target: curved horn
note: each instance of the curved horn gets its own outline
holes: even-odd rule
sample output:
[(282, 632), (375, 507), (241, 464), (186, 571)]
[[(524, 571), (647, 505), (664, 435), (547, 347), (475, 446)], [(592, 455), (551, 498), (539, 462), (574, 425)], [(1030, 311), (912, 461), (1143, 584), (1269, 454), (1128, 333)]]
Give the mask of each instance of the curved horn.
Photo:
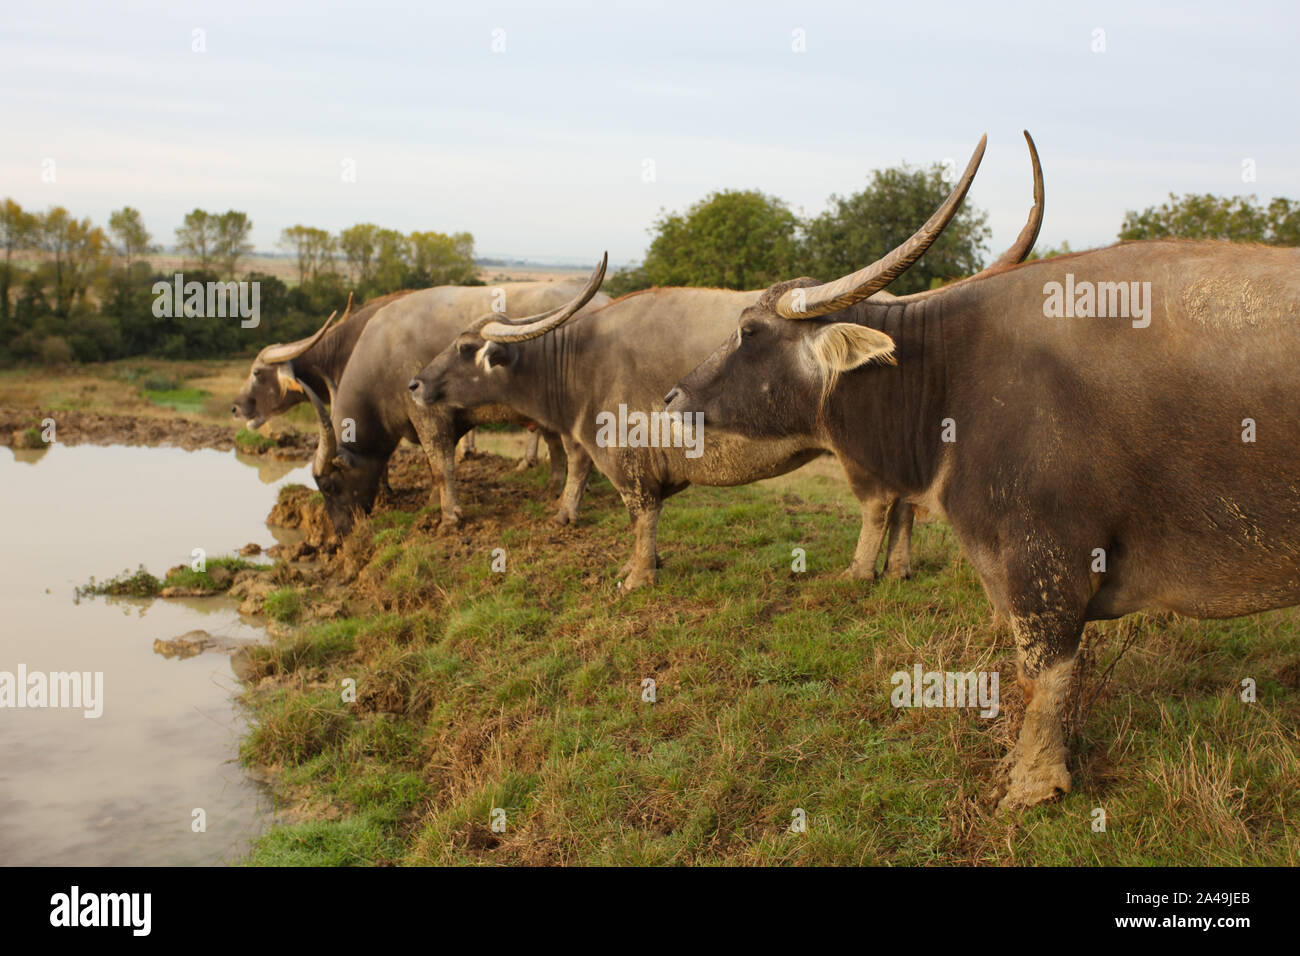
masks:
[(939, 288), (926, 290), (895, 298), (884, 292), (877, 294), (877, 300), (884, 298), (894, 302), (907, 303), (923, 300), (946, 293), (954, 286), (982, 277), (997, 269), (1023, 262), (1032, 250), (1036, 242), (1043, 219), (1045, 198), (1042, 170), (1034, 142), (1028, 131), (1023, 131), (1029, 147), (1034, 177), (1034, 203), (1026, 223), (1014, 244), (1005, 251), (994, 263), (973, 275)]
[[(310, 386), (300, 381), (302, 387), (317, 414), (319, 429), (318, 445), (312, 469), (313, 475), (319, 477), (332, 471), (332, 461), (337, 452), (337, 442), (329, 412), (320, 398)], [(335, 397), (335, 390), (332, 382), (326, 375), (325, 380), (330, 392), (331, 402)]]
[(1009, 248), (988, 268), (992, 269), (1020, 263), (1031, 252), (1036, 241), (1043, 221), (1044, 203), (1044, 186), (1042, 170), (1035, 144), (1029, 132), (1023, 131), (1030, 152), (1034, 179), (1034, 203), (1027, 221), (1013, 245)]
[(583, 290), (573, 299), (559, 309), (518, 320), (504, 321), (494, 317), (481, 326), (478, 331), (485, 340), (506, 343), (520, 342), (536, 338), (551, 331), (566, 322), (596, 294), (603, 280), (607, 266), (608, 256), (607, 251), (596, 267)]
[[(257, 355), (257, 360), (267, 364), (278, 364), (289, 361), (301, 355), (316, 344), (324, 334), (337, 314), (336, 309), (316, 333), (312, 336), (289, 343), (273, 344), (266, 347)], [(348, 303), (350, 308), (351, 296)]]
[(884, 288), (920, 258), (939, 236), (955, 215), (972, 182), (985, 150), (987, 135), (981, 138), (961, 178), (945, 201), (916, 233), (876, 262), (856, 272), (832, 282), (813, 287), (787, 290), (778, 300), (776, 311), (784, 318), (798, 320), (813, 318), (840, 310), (869, 297)]

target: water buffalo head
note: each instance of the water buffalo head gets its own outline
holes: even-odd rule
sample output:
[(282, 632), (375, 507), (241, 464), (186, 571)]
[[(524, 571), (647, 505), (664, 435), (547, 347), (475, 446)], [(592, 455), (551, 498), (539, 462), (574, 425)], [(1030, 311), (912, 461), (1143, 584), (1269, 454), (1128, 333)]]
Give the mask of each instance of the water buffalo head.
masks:
[[(368, 512), (373, 505), (387, 464), (387, 455), (378, 456), (368, 455), (340, 445), (330, 412), (312, 387), (305, 383), (301, 383), (304, 394), (311, 403), (318, 417), (318, 444), (312, 467), (313, 477), (324, 499), (326, 510), (336, 534), (342, 539), (351, 531), (357, 514)], [(332, 406), (336, 406), (336, 388), (329, 376), (324, 376)]]
[(827, 284), (804, 278), (778, 283), (739, 315), (738, 330), (664, 396), (668, 412), (703, 413), (704, 427), (757, 440), (815, 433), (819, 430), (825, 403), (842, 374), (872, 366), (896, 364), (893, 340), (884, 332), (849, 321), (836, 321), (836, 314), (880, 291), (918, 260), (954, 217), (973, 180), (984, 151), (986, 138), (982, 138), (959, 182), (941, 206), (913, 236), (872, 265)]
[(563, 325), (597, 293), (604, 277), (608, 258), (605, 254), (578, 295), (563, 306), (537, 315), (516, 319), (493, 313), (481, 318), (459, 335), (408, 383), (413, 400), (424, 405), (443, 403), (456, 408), (470, 408), (488, 405), (507, 405), (520, 392), (514, 374), (519, 354), (518, 343), (537, 338)]
[[(268, 345), (256, 357), (244, 386), (233, 401), (231, 412), (235, 418), (243, 420), (248, 430), (256, 430), (270, 418), (283, 413), (307, 398), (293, 365), (294, 361), (317, 344), (329, 328), (337, 312), (331, 314), (315, 334), (293, 342)], [(346, 319), (351, 307), (351, 296), (343, 318)]]

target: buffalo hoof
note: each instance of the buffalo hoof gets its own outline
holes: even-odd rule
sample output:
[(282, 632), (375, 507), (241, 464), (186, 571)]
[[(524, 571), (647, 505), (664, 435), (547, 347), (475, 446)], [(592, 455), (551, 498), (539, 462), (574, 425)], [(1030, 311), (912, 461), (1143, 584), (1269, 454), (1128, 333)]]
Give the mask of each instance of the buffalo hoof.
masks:
[(911, 577), (911, 571), (910, 567), (894, 568), (886, 566), (883, 572), (884, 577), (896, 580), (909, 580)]
[(617, 583), (616, 587), (621, 594), (643, 587), (653, 585), (655, 581), (655, 573), (653, 569), (639, 569), (627, 575)]
[(560, 526), (564, 526), (577, 523), (577, 513), (562, 507), (554, 513), (551, 519), (553, 523)]
[(874, 568), (866, 568), (856, 565), (851, 565), (840, 574), (840, 578), (844, 580), (851, 580), (864, 581), (869, 583), (874, 582), (877, 578), (877, 573)]
[(1071, 789), (1071, 777), (1064, 763), (1026, 767), (1021, 763), (1012, 764), (1009, 756), (1000, 768), (1004, 783), (999, 789), (1002, 793), (997, 809), (999, 813), (1014, 812), (1055, 800), (1069, 793)]
[(458, 508), (451, 512), (444, 513), (439, 522), (437, 529), (439, 533), (446, 532), (455, 529), (460, 525), (463, 514), (462, 510)]
[(535, 467), (538, 463), (536, 459), (521, 459), (515, 467), (515, 471), (519, 472), (523, 472)]

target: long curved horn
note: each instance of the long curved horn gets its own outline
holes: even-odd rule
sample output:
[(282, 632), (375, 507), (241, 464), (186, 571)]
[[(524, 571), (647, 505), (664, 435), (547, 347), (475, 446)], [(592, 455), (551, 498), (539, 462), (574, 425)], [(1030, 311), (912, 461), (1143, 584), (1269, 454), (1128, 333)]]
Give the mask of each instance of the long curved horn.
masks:
[(894, 298), (883, 292), (877, 294), (877, 300), (884, 298), (897, 303), (910, 303), (934, 297), (945, 293), (955, 286), (980, 278), (995, 270), (1023, 262), (1032, 250), (1037, 240), (1043, 219), (1045, 198), (1043, 174), (1034, 142), (1028, 131), (1023, 131), (1030, 150), (1034, 179), (1034, 204), (1030, 211), (1028, 219), (1014, 244), (1005, 251), (994, 263), (973, 275), (941, 287)]
[(583, 290), (573, 299), (559, 309), (514, 321), (502, 321), (498, 318), (493, 318), (478, 328), (479, 333), (485, 340), (506, 343), (520, 342), (536, 338), (549, 332), (566, 322), (596, 294), (603, 280), (607, 266), (608, 256), (607, 251), (596, 267)]
[[(289, 361), (301, 355), (316, 344), (324, 334), (337, 314), (336, 309), (315, 334), (307, 338), (301, 339), (291, 343), (273, 344), (266, 347), (257, 355), (257, 360), (267, 364), (278, 364)], [(351, 303), (351, 295), (349, 301), (349, 308)]]
[[(302, 387), (317, 414), (319, 429), (318, 445), (312, 469), (313, 475), (318, 477), (333, 471), (332, 462), (337, 452), (337, 442), (329, 412), (320, 398), (310, 386), (300, 381)], [(326, 376), (326, 382), (331, 394), (331, 402), (335, 397), (333, 383)]]
[(1034, 203), (1027, 221), (1013, 245), (987, 268), (992, 269), (1004, 266), (1018, 264), (1031, 252), (1039, 234), (1043, 218), (1045, 196), (1042, 170), (1035, 144), (1029, 132), (1026, 129), (1023, 133), (1029, 148), (1033, 170), (1034, 182)]
[(985, 134), (979, 142), (960, 180), (948, 197), (923, 226), (906, 241), (869, 266), (832, 282), (813, 287), (787, 290), (778, 301), (776, 311), (784, 318), (795, 320), (810, 319), (840, 310), (869, 297), (884, 288), (919, 259), (940, 235), (955, 215), (971, 184), (983, 156), (987, 139)]

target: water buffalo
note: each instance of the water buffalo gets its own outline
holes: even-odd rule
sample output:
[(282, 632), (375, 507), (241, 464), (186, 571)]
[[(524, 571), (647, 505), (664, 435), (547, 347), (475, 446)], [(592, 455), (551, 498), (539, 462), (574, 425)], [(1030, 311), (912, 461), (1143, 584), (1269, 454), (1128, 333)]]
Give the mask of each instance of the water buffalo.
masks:
[[(762, 293), (696, 288), (663, 288), (634, 293), (566, 324), (553, 319), (525, 330), (483, 321), (462, 333), (409, 384), (417, 400), (466, 409), (482, 404), (504, 404), (569, 438), (568, 475), (555, 519), (562, 523), (576, 520), (577, 507), (593, 460), (620, 493), (632, 519), (635, 541), (632, 559), (619, 571), (625, 591), (653, 582), (659, 562), (656, 545), (657, 518), (664, 499), (692, 484), (735, 485), (783, 474), (834, 447), (812, 441), (750, 441), (735, 437), (707, 441), (698, 457), (683, 443), (655, 440), (652, 446), (602, 441), (602, 420), (630, 411), (662, 426), (663, 395), (670, 385), (705, 358), (735, 327), (735, 315), (756, 303)], [(909, 575), (912, 506), (855, 468), (847, 471), (862, 511), (862, 525), (854, 558), (845, 577), (873, 580), (879, 552), (888, 536), (885, 573), (902, 577)], [(1034, 172), (1034, 207), (1017, 241), (991, 268), (1020, 262), (1031, 251), (1043, 219), (1043, 175), (1032, 139), (1026, 134)], [(891, 302), (925, 301), (933, 292), (896, 299), (882, 292)], [(974, 161), (959, 191), (963, 196), (974, 174)]]
[[(314, 335), (293, 342), (268, 345), (255, 358), (244, 386), (233, 401), (231, 413), (251, 431), (259, 428), (268, 420), (307, 400), (302, 383), (308, 384), (319, 396), (328, 394), (327, 380), (338, 382), (358, 340), (371, 318), (383, 307), (409, 294), (414, 290), (402, 290), (369, 300), (358, 310), (352, 311), (350, 297), (342, 319), (331, 326), (332, 314)], [(527, 450), (518, 467), (522, 470), (537, 464), (538, 433), (534, 430), (529, 432)], [(474, 434), (471, 430), (464, 438), (463, 448), (471, 455), (474, 450)], [(482, 295), (466, 287), (461, 294), (471, 294), (477, 306)]]
[(339, 381), (358, 339), (372, 317), (386, 305), (410, 294), (409, 289), (372, 299), (353, 313), (350, 299), (343, 318), (331, 327), (334, 316), (330, 316), (314, 335), (294, 342), (268, 345), (255, 358), (243, 388), (233, 401), (231, 415), (245, 421), (246, 429), (255, 430), (271, 418), (284, 413), (307, 398), (301, 386), (305, 383), (320, 395), (327, 394), (326, 380)]
[[(513, 321), (504, 314), (546, 310), (541, 315), (572, 315), (590, 301), (599, 306), (610, 300), (597, 292), (604, 273), (603, 266), (582, 289), (571, 283), (531, 282), (514, 284), (501, 290), (484, 287), (439, 287), (412, 293), (383, 307), (366, 325), (337, 384), (327, 376), (324, 383), (331, 407), (326, 411), (323, 395), (305, 383), (302, 388), (317, 412), (320, 439), (312, 471), (336, 533), (344, 537), (351, 529), (356, 513), (370, 511), (387, 461), (402, 437), (420, 442), (434, 475), (434, 494), (441, 507), (440, 529), (456, 525), (461, 514), (455, 492), (453, 471), (455, 442), (475, 424), (500, 421), (527, 425), (527, 420), (501, 407), (459, 411), (444, 407), (419, 405), (411, 401), (406, 386), (409, 377), (445, 347), (470, 321), (488, 311), (502, 324), (533, 322), (538, 316)], [(552, 433), (543, 433), (551, 453), (552, 482), (547, 487), (557, 491), (566, 469), (563, 443)]]
[(943, 209), (907, 243), (859, 272), (823, 285), (807, 277), (774, 285), (740, 315), (734, 334), (672, 390), (668, 411), (702, 414), (709, 443), (742, 440), (793, 450), (827, 443), (855, 475), (933, 509), (948, 520), (995, 608), (1013, 628), (1028, 707), (1018, 741), (1002, 766), (1002, 808), (1036, 804), (1071, 789), (1061, 713), (1084, 623), (1154, 607), (1204, 619), (1235, 616), (1300, 604), (1300, 249), (1178, 241), (1135, 242), (1009, 267), (955, 284), (919, 302), (881, 302), (869, 298), (914, 262), (942, 225)]

